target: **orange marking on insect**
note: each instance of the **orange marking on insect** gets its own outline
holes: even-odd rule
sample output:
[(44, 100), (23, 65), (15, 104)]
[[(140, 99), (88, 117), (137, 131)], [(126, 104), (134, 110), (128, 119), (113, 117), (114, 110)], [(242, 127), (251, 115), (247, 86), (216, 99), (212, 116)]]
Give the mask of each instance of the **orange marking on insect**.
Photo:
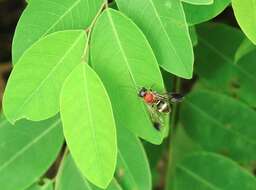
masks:
[(154, 103), (155, 99), (155, 96), (151, 93), (146, 93), (144, 97), (143, 97), (145, 102), (150, 104)]

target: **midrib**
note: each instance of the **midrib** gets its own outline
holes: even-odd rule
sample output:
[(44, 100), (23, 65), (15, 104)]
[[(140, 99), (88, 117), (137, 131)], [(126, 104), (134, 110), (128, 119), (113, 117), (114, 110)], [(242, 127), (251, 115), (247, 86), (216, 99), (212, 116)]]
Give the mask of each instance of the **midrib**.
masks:
[(0, 168), (0, 172), (13, 162), (20, 156), (25, 152), (33, 145), (35, 144), (42, 138), (50, 132), (56, 127), (58, 126), (58, 123), (60, 123), (60, 119), (59, 118), (56, 122), (51, 125), (51, 127), (50, 127), (42, 133), (41, 133), (33, 140), (27, 144), (21, 149), (18, 151), (11, 157), (5, 162), (4, 162)]

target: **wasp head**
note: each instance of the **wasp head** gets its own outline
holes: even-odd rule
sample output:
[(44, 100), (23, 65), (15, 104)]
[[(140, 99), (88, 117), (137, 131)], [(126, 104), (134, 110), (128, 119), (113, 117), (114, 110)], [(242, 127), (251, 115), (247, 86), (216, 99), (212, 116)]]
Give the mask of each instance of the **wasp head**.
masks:
[(144, 97), (147, 93), (147, 89), (144, 87), (142, 87), (139, 92), (138, 95), (140, 97)]

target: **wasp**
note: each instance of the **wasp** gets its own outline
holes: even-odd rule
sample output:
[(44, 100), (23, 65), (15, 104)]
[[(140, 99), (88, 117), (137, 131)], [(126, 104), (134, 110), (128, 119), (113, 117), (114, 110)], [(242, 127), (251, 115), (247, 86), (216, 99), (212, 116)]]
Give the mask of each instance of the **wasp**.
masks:
[(170, 103), (175, 103), (183, 101), (184, 97), (182, 94), (178, 93), (165, 93), (161, 94), (157, 92), (152, 90), (153, 89), (148, 89), (144, 87), (143, 87), (139, 90), (138, 95), (139, 97), (143, 98), (144, 102), (148, 105), (151, 117), (152, 118), (154, 127), (158, 130), (160, 130), (162, 121), (161, 118), (161, 113), (170, 113), (171, 111)]

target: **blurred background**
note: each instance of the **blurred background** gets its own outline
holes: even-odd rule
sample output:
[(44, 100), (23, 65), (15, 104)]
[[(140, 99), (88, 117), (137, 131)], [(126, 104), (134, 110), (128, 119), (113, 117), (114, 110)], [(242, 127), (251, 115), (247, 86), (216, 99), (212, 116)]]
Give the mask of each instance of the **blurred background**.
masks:
[[(20, 16), (26, 5), (25, 0), (0, 0), (0, 103), (1, 103), (3, 91), (5, 85), (5, 81), (6, 81), (10, 72), (11, 66), (11, 45), (16, 25)], [(1, 104), (0, 105), (0, 110), (1, 108)]]

